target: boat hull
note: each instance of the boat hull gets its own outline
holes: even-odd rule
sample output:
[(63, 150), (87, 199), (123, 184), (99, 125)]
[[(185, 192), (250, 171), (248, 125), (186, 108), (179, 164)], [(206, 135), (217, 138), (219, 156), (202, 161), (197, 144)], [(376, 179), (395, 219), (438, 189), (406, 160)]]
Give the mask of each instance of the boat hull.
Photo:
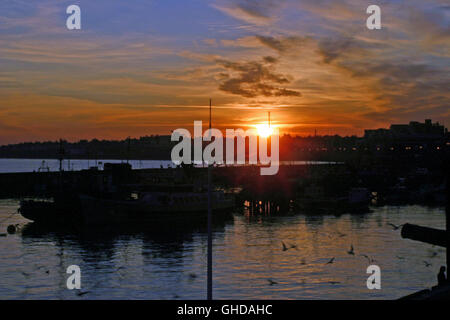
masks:
[(54, 202), (50, 201), (23, 200), (20, 204), (19, 213), (27, 219), (37, 223), (54, 224), (72, 224), (81, 222), (81, 215), (74, 204)]
[[(83, 221), (87, 224), (115, 224), (154, 223), (160, 221), (166, 221), (194, 220), (204, 218), (208, 210), (207, 202), (187, 205), (176, 205), (164, 206), (152, 205), (144, 201), (105, 199), (84, 195), (80, 196), (82, 209)], [(233, 199), (219, 202), (213, 202), (212, 208), (214, 216), (223, 213), (230, 213), (235, 206)]]

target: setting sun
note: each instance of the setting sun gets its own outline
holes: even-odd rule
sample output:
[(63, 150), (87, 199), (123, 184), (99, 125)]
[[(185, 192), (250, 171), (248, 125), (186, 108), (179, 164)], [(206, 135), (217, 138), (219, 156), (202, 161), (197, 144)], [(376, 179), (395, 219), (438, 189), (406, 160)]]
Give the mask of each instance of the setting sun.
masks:
[(257, 130), (258, 135), (264, 138), (266, 138), (273, 134), (273, 128), (268, 126), (267, 124), (257, 124), (259, 125), (255, 125), (255, 126)]

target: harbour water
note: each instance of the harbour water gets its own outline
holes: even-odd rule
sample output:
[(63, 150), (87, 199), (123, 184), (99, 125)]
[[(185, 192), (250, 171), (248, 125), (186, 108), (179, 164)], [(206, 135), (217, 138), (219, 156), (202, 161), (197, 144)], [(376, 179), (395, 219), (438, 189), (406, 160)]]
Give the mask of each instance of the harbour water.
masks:
[[(54, 172), (59, 170), (59, 160), (55, 159), (4, 159), (0, 158), (0, 173), (11, 173), (43, 171), (49, 171)], [(63, 161), (63, 170), (68, 171), (76, 171), (88, 169), (91, 167), (98, 167), (101, 169), (105, 163), (122, 163), (127, 161), (121, 160), (102, 159), (98, 160), (76, 159), (67, 160), (67, 159)], [(175, 167), (175, 164), (169, 160), (128, 160), (133, 169), (171, 168)], [(280, 164), (293, 164), (297, 165), (312, 164), (330, 164), (330, 162), (320, 161), (280, 161)]]
[[(407, 222), (443, 229), (445, 218), (444, 209), (415, 206), (387, 207), (372, 208), (372, 213), (361, 215), (307, 215), (303, 214), (281, 215), (251, 215), (247, 212), (235, 212), (228, 218), (214, 224), (213, 242), (214, 248), (214, 299), (393, 299), (435, 285), (438, 268), (445, 263), (445, 249), (401, 238), (400, 229), (394, 230), (390, 224), (399, 225)], [(206, 270), (207, 238), (205, 226), (197, 225), (174, 228), (163, 223), (153, 228), (121, 231), (106, 229), (67, 231), (37, 229), (19, 214), (9, 216), (18, 209), (18, 200), (0, 200), (0, 233), (6, 233), (7, 225), (20, 223), (20, 231), (0, 238), (0, 299), (204, 299), (206, 295)], [(381, 290), (370, 290), (366, 287), (368, 259), (361, 255), (368, 255), (381, 269)], [(81, 268), (81, 292), (67, 289), (67, 267), (75, 264)], [(354, 255), (348, 254), (351, 244), (354, 248)], [(282, 240), (290, 250), (283, 251)], [(326, 263), (334, 257), (333, 264)], [(271, 285), (269, 279), (276, 283)]]
[[(59, 160), (55, 159), (0, 159), (0, 173), (11, 173), (41, 171), (50, 171), (54, 172), (59, 170)], [(105, 159), (97, 160), (77, 159), (63, 160), (63, 170), (68, 171), (77, 171), (90, 168), (91, 167), (97, 166), (101, 168), (104, 163), (119, 163), (126, 162), (123, 160), (103, 160)], [(133, 169), (138, 169), (161, 168), (162, 165), (165, 168), (170, 167), (174, 167), (174, 164), (169, 160), (130, 160), (129, 162)]]

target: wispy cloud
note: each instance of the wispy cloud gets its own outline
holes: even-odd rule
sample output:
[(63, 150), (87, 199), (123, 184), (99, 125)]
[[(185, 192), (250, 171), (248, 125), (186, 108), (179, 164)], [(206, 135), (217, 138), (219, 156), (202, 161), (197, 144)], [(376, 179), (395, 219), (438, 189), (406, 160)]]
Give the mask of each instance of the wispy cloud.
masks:
[(213, 7), (235, 18), (251, 24), (260, 25), (265, 25), (273, 22), (276, 18), (276, 14), (279, 8), (284, 4), (283, 0), (224, 0), (213, 3)]
[(382, 10), (382, 30), (368, 30), (365, 26), (367, 4), (354, 0), (222, 0), (189, 2), (132, 0), (124, 2), (78, 0), (82, 10), (83, 30), (71, 33), (65, 27), (67, 1), (50, 0), (34, 1), (15, 0), (0, 2), (0, 130), (1, 142), (28, 138), (86, 137), (122, 137), (132, 134), (167, 133), (176, 127), (190, 125), (194, 119), (202, 119), (209, 97), (213, 97), (218, 125), (247, 125), (252, 121), (263, 121), (265, 109), (276, 110), (276, 121), (292, 133), (310, 132), (313, 127), (329, 128), (330, 133), (359, 134), (364, 127), (375, 127), (427, 117), (446, 122), (450, 120), (449, 104), (450, 10), (446, 0), (377, 1)]

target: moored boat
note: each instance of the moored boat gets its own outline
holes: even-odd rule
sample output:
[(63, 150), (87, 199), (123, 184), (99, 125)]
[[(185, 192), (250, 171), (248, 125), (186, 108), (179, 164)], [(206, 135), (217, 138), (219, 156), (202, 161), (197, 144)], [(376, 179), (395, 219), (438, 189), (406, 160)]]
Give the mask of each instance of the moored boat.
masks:
[(316, 214), (320, 213), (327, 214), (332, 213), (336, 214), (349, 213), (364, 213), (369, 211), (370, 195), (368, 188), (351, 188), (346, 195), (338, 196), (340, 195), (327, 195), (324, 190), (324, 188), (316, 185), (312, 185), (305, 189), (303, 194), (294, 201), (294, 206), (299, 209), (306, 212), (312, 212)]
[[(80, 195), (80, 200), (82, 208), (83, 221), (87, 224), (101, 224), (106, 223), (110, 224), (125, 223), (154, 223), (158, 221), (183, 220), (183, 219), (192, 220), (206, 216), (208, 208), (208, 196), (206, 192), (140, 192), (136, 193), (131, 193), (126, 197), (117, 198), (112, 196), (103, 196), (99, 197), (87, 195)], [(235, 202), (233, 197), (221, 191), (215, 191), (211, 193), (211, 206), (214, 215), (224, 212), (230, 213), (235, 206)]]
[[(118, 224), (141, 223), (157, 223), (163, 221), (184, 220), (194, 220), (205, 216), (208, 209), (208, 196), (207, 192), (165, 191), (143, 191), (139, 192), (132, 192), (110, 193), (94, 195), (80, 194), (70, 199), (56, 198), (52, 200), (41, 201), (33, 200), (21, 200), (19, 211), (24, 217), (35, 222), (49, 224), (71, 224), (75, 223), (90, 224)], [(211, 206), (214, 215), (225, 212), (230, 213), (235, 206), (234, 196), (226, 194), (222, 191), (212, 191), (211, 196)]]

